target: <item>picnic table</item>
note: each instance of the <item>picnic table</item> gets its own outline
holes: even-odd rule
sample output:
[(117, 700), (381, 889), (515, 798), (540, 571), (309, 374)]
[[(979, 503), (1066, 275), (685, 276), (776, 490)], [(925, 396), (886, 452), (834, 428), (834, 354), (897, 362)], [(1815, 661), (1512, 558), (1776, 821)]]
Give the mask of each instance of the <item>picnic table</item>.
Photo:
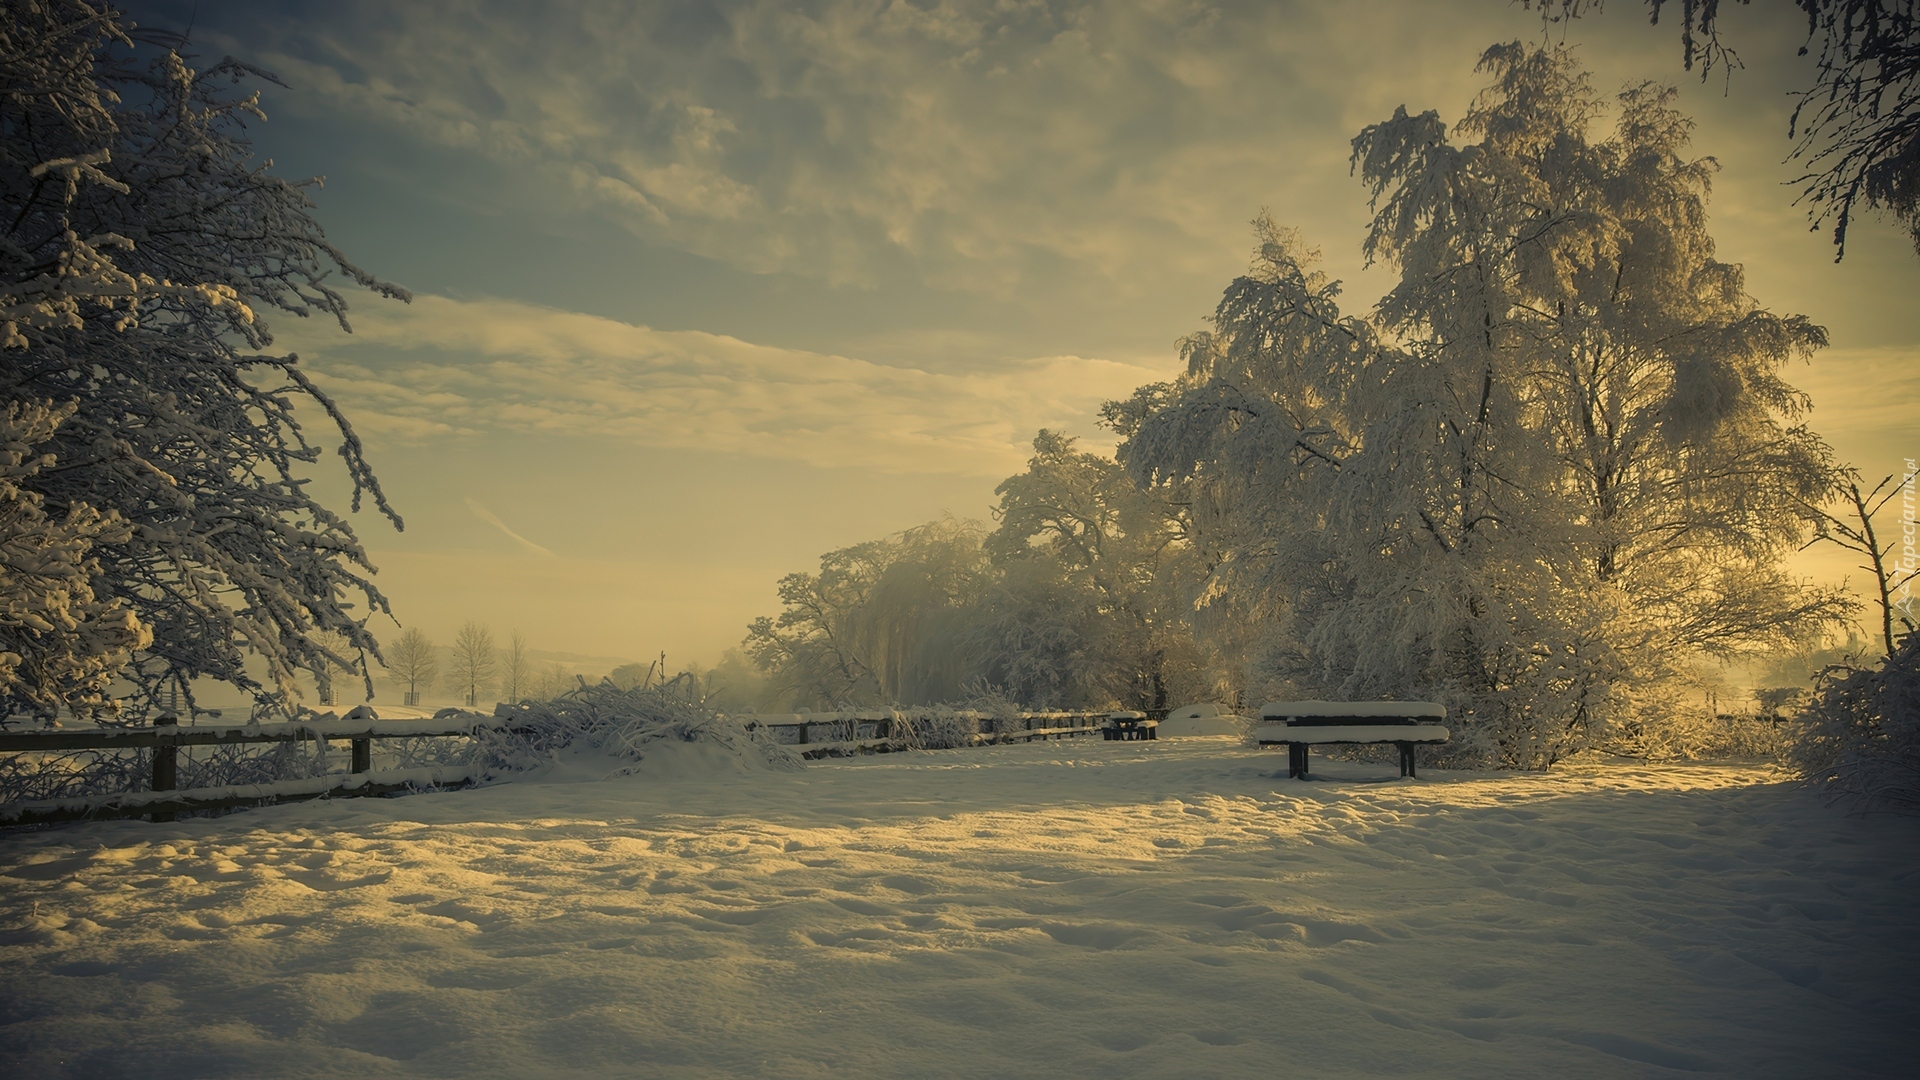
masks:
[(1429, 702), (1393, 701), (1337, 702), (1303, 701), (1271, 703), (1263, 707), (1254, 731), (1259, 745), (1287, 745), (1289, 752), (1288, 778), (1309, 778), (1309, 748), (1314, 745), (1395, 743), (1400, 752), (1400, 776), (1416, 777), (1416, 747), (1447, 742), (1451, 734), (1443, 724), (1447, 712), (1441, 704)]
[(1150, 718), (1144, 712), (1123, 710), (1109, 713), (1102, 737), (1108, 741), (1155, 740), (1159, 721)]

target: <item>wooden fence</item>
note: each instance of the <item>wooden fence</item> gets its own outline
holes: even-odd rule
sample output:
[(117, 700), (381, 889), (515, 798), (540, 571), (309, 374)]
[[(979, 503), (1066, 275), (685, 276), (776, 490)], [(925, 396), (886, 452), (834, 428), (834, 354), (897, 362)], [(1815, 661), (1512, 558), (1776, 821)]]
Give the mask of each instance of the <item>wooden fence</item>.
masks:
[[(171, 821), (180, 813), (230, 809), (326, 797), (352, 797), (462, 787), (476, 779), (467, 768), (447, 767), (373, 771), (372, 742), (380, 738), (469, 737), (482, 730), (511, 731), (512, 720), (448, 709), (431, 719), (379, 720), (372, 710), (354, 709), (345, 718), (269, 724), (182, 726), (164, 720), (147, 727), (0, 731), (0, 754), (53, 753), (100, 749), (151, 751), (148, 790), (0, 805), (0, 826), (145, 816), (154, 821)], [(350, 745), (349, 772), (269, 783), (177, 790), (179, 749), (183, 747), (318, 741), (344, 741)], [(750, 727), (766, 727), (805, 758), (911, 749), (910, 727), (926, 721), (914, 711), (863, 711), (737, 718)], [(1016, 719), (998, 721), (984, 713), (939, 713), (942, 720), (973, 729), (961, 732), (963, 745), (1064, 738), (1101, 731), (1105, 713), (1023, 713)], [(796, 735), (790, 743), (776, 733), (791, 729)]]

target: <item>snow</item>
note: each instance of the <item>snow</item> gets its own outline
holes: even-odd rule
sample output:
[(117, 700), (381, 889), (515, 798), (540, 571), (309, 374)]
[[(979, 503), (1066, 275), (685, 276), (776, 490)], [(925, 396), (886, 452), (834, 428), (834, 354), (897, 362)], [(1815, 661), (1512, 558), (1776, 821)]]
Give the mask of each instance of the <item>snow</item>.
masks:
[(1531, 774), (1447, 773), (1376, 782), (1378, 766), (1327, 761), (1317, 782), (1284, 780), (1284, 757), (1220, 736), (1145, 743), (1081, 739), (819, 762), (797, 772), (740, 772), (733, 762), (648, 757), (649, 774), (577, 783), (562, 763), (521, 783), (403, 798), (304, 803), (176, 823), (109, 822), (6, 835), (0, 854), (0, 1067), (14, 1076), (928, 1076), (1654, 1076), (1689, 1070), (1758, 1077), (1904, 1075), (1920, 1017), (1915, 895), (1920, 829), (1911, 819), (1842, 817), (1759, 766), (1648, 766), (1623, 761)]
[(1450, 740), (1449, 728), (1430, 724), (1394, 725), (1335, 725), (1295, 726), (1282, 723), (1259, 723), (1253, 729), (1256, 741), (1265, 744), (1298, 743), (1304, 744), (1409, 742), (1418, 743), (1442, 743)]
[(1432, 717), (1444, 719), (1446, 715), (1445, 707), (1437, 703), (1408, 701), (1378, 701), (1336, 702), (1314, 701), (1274, 702), (1263, 706), (1260, 713), (1263, 720), (1305, 717)]
[(1158, 738), (1172, 738), (1196, 736), (1239, 735), (1245, 731), (1246, 720), (1234, 714), (1230, 709), (1215, 703), (1202, 703), (1174, 709), (1160, 725), (1157, 732)]

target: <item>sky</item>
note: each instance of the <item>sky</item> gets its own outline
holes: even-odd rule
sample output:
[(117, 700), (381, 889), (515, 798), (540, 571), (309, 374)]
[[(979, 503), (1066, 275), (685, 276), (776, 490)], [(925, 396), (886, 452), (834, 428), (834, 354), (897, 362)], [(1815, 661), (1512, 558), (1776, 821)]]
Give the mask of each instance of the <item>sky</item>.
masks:
[[(555, 654), (711, 664), (776, 604), (775, 581), (831, 551), (949, 514), (987, 520), (996, 483), (1020, 469), (1041, 426), (1112, 445), (1094, 422), (1100, 403), (1178, 373), (1176, 340), (1198, 329), (1252, 249), (1251, 219), (1264, 209), (1306, 234), (1358, 313), (1392, 285), (1387, 269), (1364, 265), (1365, 192), (1346, 167), (1350, 139), (1403, 104), (1456, 121), (1480, 86), (1475, 60), (1493, 42), (1565, 35), (1607, 93), (1647, 79), (1677, 84), (1698, 153), (1720, 161), (1710, 224), (1722, 259), (1742, 264), (1761, 304), (1826, 325), (1833, 345), (1788, 378), (1814, 398), (1813, 426), (1874, 481), (1920, 451), (1909, 421), (1920, 408), (1920, 258), (1891, 222), (1857, 221), (1843, 263), (1793, 202), (1788, 116), (1812, 65), (1796, 56), (1805, 28), (1786, 4), (1725, 10), (1723, 35), (1745, 67), (1702, 80), (1682, 70), (1678, 29), (1628, 1), (1562, 28), (1503, 0), (1224, 3), (839, 0), (742, 2), (153, 0), (126, 4), (137, 24), (190, 32), (202, 65), (228, 54), (275, 73), (249, 137), (279, 175), (324, 177), (315, 215), (357, 264), (412, 291), (412, 304), (352, 295), (352, 333), (284, 316), (268, 319), (276, 338), (346, 410), (406, 528), (361, 513), (355, 521), (398, 619), (445, 643), (469, 619)], [(1831, 549), (1802, 556), (1804, 574), (1838, 581), (1852, 560)], [(344, 476), (321, 472), (315, 489), (344, 508)]]

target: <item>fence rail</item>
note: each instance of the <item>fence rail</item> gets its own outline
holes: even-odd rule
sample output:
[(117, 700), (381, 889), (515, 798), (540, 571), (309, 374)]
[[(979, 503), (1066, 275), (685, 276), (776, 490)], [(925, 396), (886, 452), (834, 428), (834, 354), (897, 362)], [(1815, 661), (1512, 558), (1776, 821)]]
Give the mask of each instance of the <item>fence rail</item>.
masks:
[[(0, 826), (7, 826), (145, 816), (156, 822), (173, 820), (179, 814), (322, 798), (385, 795), (417, 790), (466, 786), (476, 779), (468, 769), (440, 768), (373, 771), (371, 746), (376, 738), (469, 737), (480, 731), (511, 731), (513, 720), (449, 710), (430, 719), (382, 720), (363, 707), (342, 718), (267, 724), (184, 726), (163, 721), (148, 727), (0, 731), (0, 755), (101, 750), (151, 750), (149, 790), (0, 804)], [(269, 783), (177, 790), (179, 748), (185, 747), (319, 741), (346, 741), (350, 746), (349, 772)], [(737, 717), (748, 726), (796, 733), (791, 745), (805, 758), (909, 749), (917, 743), (907, 734), (924, 721), (911, 710), (859, 710), (849, 712)], [(1101, 731), (1106, 713), (1035, 712), (997, 719), (987, 714), (961, 711), (940, 715), (973, 730), (960, 732), (962, 745), (1064, 738)]]
[[(869, 749), (882, 752), (890, 748), (905, 749), (912, 743), (904, 735), (909, 728), (926, 724), (924, 716), (916, 716), (914, 710), (858, 710), (828, 713), (779, 714), (779, 719), (767, 716), (740, 716), (747, 725), (796, 732), (792, 745), (805, 746), (802, 757), (816, 758), (852, 749)], [(1106, 712), (1023, 712), (1012, 718), (997, 718), (982, 712), (956, 711), (945, 717), (974, 728), (962, 734), (969, 745), (1062, 738), (1099, 732), (1106, 722)], [(814, 738), (815, 729), (823, 729), (828, 737), (824, 742)]]

